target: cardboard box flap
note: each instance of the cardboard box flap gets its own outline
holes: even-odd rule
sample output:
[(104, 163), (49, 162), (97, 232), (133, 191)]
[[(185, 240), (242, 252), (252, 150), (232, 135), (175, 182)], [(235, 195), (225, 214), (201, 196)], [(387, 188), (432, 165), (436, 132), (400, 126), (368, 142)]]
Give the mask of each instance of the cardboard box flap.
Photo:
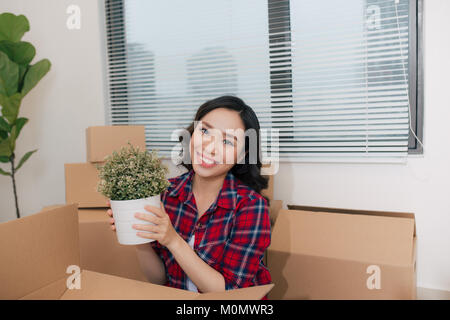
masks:
[(273, 288), (274, 284), (270, 284), (266, 285), (256, 286), (251, 287), (229, 290), (223, 292), (219, 292), (205, 293), (199, 295), (195, 300), (260, 300)]
[(29, 294), (20, 298), (19, 300), (59, 300), (64, 293), (67, 289), (67, 278), (69, 275), (65, 277), (56, 281)]
[(261, 299), (264, 295), (268, 293), (273, 286), (273, 284), (233, 290), (215, 293), (206, 293), (202, 294), (184, 290), (153, 284), (146, 282), (127, 279), (111, 275), (102, 274), (84, 269), (81, 273), (81, 289), (66, 290), (60, 299), (65, 300), (76, 300), (80, 299), (97, 300), (139, 299), (150, 300), (192, 300), (196, 299), (201, 300), (213, 300), (234, 299), (238, 300)]
[(65, 300), (117, 300), (127, 299), (140, 300), (176, 300), (180, 299), (187, 300), (193, 300), (200, 294), (189, 291), (157, 285), (146, 282), (123, 278), (115, 276), (95, 272), (84, 269), (81, 273), (80, 289), (67, 290), (60, 299)]
[(66, 272), (68, 265), (80, 265), (77, 206), (72, 204), (25, 217), (0, 224), (0, 299), (17, 299), (68, 276)]
[(98, 209), (81, 209), (78, 211), (79, 221), (81, 223), (106, 222), (104, 221), (108, 222), (108, 231), (109, 229), (109, 223), (110, 217), (107, 213), (108, 208), (104, 208), (100, 209), (96, 208)]
[(414, 213), (404, 212), (380, 211), (357, 210), (353, 209), (334, 208), (322, 207), (307, 206), (295, 205), (289, 205), (288, 203), (287, 208), (293, 210), (300, 210), (318, 212), (344, 213), (347, 214), (370, 215), (380, 216), (393, 217), (405, 218), (414, 220), (414, 236), (416, 236), (415, 216)]
[[(110, 217), (107, 213), (108, 208), (92, 208), (88, 209), (84, 208), (85, 209), (80, 209), (78, 210), (78, 214), (79, 222), (87, 222), (85, 223), (94, 222), (105, 222), (105, 221), (109, 222)], [(41, 211), (46, 211), (63, 206), (67, 205), (65, 204), (60, 204), (56, 205), (52, 205), (43, 207)]]
[(289, 210), (281, 209), (272, 234), (272, 243), (269, 250), (298, 254), (327, 257), (340, 259), (364, 261), (372, 263), (399, 265), (409, 265), (412, 261), (413, 249), (414, 219), (399, 217), (374, 215), (334, 213), (317, 211)]

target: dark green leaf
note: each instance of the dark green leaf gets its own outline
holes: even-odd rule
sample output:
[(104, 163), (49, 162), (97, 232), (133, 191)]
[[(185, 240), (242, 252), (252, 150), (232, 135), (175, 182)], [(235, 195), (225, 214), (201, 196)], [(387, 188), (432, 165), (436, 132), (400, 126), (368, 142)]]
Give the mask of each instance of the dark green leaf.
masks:
[(20, 169), (20, 168), (25, 162), (33, 153), (37, 151), (37, 149), (35, 149), (35, 150), (27, 152), (22, 158), (19, 162), (17, 167), (15, 169), (16, 171)]
[(8, 40), (0, 41), (0, 51), (4, 52), (8, 57), (12, 61), (20, 65), (25, 66), (31, 63), (34, 57), (36, 52), (34, 47), (31, 43), (27, 42), (13, 42)]
[(30, 66), (27, 66), (19, 65), (19, 79), (18, 88), (18, 92), (21, 92), (23, 87), (25, 73), (26, 73), (29, 67)]
[(10, 161), (9, 157), (4, 156), (0, 156), (0, 162), (5, 163), (10, 162)]
[(11, 13), (4, 13), (0, 15), (0, 40), (9, 40), (15, 42), (19, 41), (23, 37), (24, 33), (30, 30), (28, 19), (23, 15), (19, 15), (17, 16)]
[(11, 124), (15, 122), (18, 115), (20, 105), (22, 97), (21, 93), (17, 93), (9, 97), (0, 94), (0, 104), (3, 108), (2, 109), (2, 113), (3, 117), (7, 119), (10, 125)]
[(26, 73), (25, 76), (22, 91), (22, 96), (25, 96), (45, 75), (49, 70), (51, 65), (50, 61), (47, 59), (43, 59), (30, 67)]
[(10, 132), (11, 128), (9, 124), (7, 122), (3, 117), (0, 117), (0, 130), (7, 131), (5, 132)]
[(7, 139), (0, 140), (0, 156), (4, 156), (9, 157), (11, 156), (12, 152), (10, 148), (10, 141), (8, 137)]
[(28, 119), (26, 118), (18, 118), (15, 123), (11, 130), (11, 136), (12, 136), (16, 139), (17, 139), (23, 127), (28, 121)]
[(7, 96), (10, 96), (16, 93), (18, 89), (19, 75), (19, 69), (18, 64), (10, 60), (8, 56), (4, 52), (0, 51), (0, 94)]
[(8, 137), (8, 132), (1, 130), (0, 131), (0, 140), (5, 139)]
[(19, 118), (14, 122), (16, 123), (12, 126), (10, 138), (10, 142), (11, 150), (15, 150), (15, 143), (23, 127), (28, 121), (28, 119), (26, 118)]
[(5, 171), (0, 168), (0, 174), (7, 176), (11, 176), (11, 173), (7, 171)]

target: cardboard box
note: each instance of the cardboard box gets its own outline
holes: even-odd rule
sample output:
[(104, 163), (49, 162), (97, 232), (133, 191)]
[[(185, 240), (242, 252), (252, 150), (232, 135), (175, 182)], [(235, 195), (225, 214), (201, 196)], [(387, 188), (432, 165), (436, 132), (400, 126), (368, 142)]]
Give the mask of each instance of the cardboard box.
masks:
[[(106, 211), (109, 209), (101, 208), (103, 209), (78, 209), (80, 253), (81, 268), (101, 273), (113, 275), (129, 279), (144, 281), (148, 281), (141, 270), (139, 261), (137, 257), (135, 246), (126, 245), (122, 245), (118, 243), (115, 233), (110, 229), (109, 216)], [(41, 211), (45, 211), (65, 205), (60, 205), (45, 206)]]
[(279, 211), (282, 209), (282, 200), (271, 200), (269, 212), (271, 224), (273, 226), (275, 223), (278, 216)]
[(261, 193), (262, 195), (267, 197), (271, 200), (273, 199), (274, 193), (273, 189), (274, 177), (273, 175), (268, 175), (270, 176), (264, 176), (269, 178), (268, 184), (268, 188), (262, 190)]
[(0, 299), (173, 299), (261, 299), (269, 292), (273, 284), (226, 291), (222, 292), (201, 294), (192, 292), (119, 277), (81, 269), (77, 273), (69, 268), (80, 266), (79, 234), (78, 229), (78, 212), (76, 204), (71, 204), (43, 211), (36, 214), (0, 224)]
[[(272, 229), (278, 215), (279, 210), (282, 208), (282, 200), (271, 200), (270, 205), (269, 212), (271, 225), (271, 229)], [(268, 250), (266, 249), (264, 253), (263, 259), (263, 263), (267, 266), (268, 261), (267, 260)]]
[(94, 126), (86, 128), (86, 132), (87, 162), (101, 162), (105, 161), (105, 157), (112, 154), (115, 151), (119, 151), (122, 147), (127, 146), (128, 140), (133, 146), (137, 146), (142, 150), (146, 150), (145, 137), (145, 126)]
[(107, 201), (108, 199), (97, 191), (97, 185), (99, 181), (98, 172), (94, 164), (90, 163), (64, 163), (65, 174), (66, 203), (78, 203), (78, 208), (84, 208), (107, 207)]
[(268, 250), (268, 265), (275, 288), (269, 295), (269, 299), (416, 299), (416, 272), (415, 268), (416, 252), (415, 219), (412, 213), (365, 211), (329, 208), (295, 206), (287, 205), (297, 210), (281, 209), (272, 233), (272, 243)]
[(111, 230), (109, 222), (110, 217), (106, 214), (107, 209), (78, 209), (81, 264), (81, 268), (98, 272), (141, 281), (148, 281), (142, 272), (140, 266), (137, 256), (135, 246), (125, 245), (119, 244), (115, 233)]
[(267, 175), (263, 175), (263, 177), (265, 177), (269, 178), (268, 182), (268, 186), (267, 188), (262, 190), (261, 193), (262, 195), (267, 197), (268, 198), (272, 201), (274, 196), (274, 171), (271, 169), (273, 169), (270, 163), (266, 164), (262, 164), (262, 168), (265, 168), (270, 171), (271, 174)]

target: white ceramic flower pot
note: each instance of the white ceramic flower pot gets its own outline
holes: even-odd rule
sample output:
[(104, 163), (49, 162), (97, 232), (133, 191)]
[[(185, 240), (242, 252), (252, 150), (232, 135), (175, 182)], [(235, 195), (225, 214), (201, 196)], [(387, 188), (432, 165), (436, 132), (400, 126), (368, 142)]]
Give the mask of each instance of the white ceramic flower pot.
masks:
[(144, 238), (137, 236), (137, 232), (148, 232), (146, 231), (137, 230), (132, 228), (132, 224), (146, 224), (153, 225), (152, 223), (133, 217), (138, 212), (142, 213), (153, 214), (144, 208), (146, 205), (150, 205), (160, 207), (160, 195), (156, 195), (148, 198), (132, 200), (110, 200), (110, 204), (115, 222), (117, 239), (120, 244), (127, 245), (134, 245), (152, 242), (153, 240)]

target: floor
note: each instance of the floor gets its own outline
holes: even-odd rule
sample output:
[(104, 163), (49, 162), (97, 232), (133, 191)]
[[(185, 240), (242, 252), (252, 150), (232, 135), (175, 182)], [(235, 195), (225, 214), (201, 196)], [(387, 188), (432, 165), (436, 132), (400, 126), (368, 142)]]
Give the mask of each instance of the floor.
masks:
[(417, 290), (417, 299), (420, 300), (450, 300), (450, 291), (446, 291), (433, 289), (422, 288), (418, 287)]

